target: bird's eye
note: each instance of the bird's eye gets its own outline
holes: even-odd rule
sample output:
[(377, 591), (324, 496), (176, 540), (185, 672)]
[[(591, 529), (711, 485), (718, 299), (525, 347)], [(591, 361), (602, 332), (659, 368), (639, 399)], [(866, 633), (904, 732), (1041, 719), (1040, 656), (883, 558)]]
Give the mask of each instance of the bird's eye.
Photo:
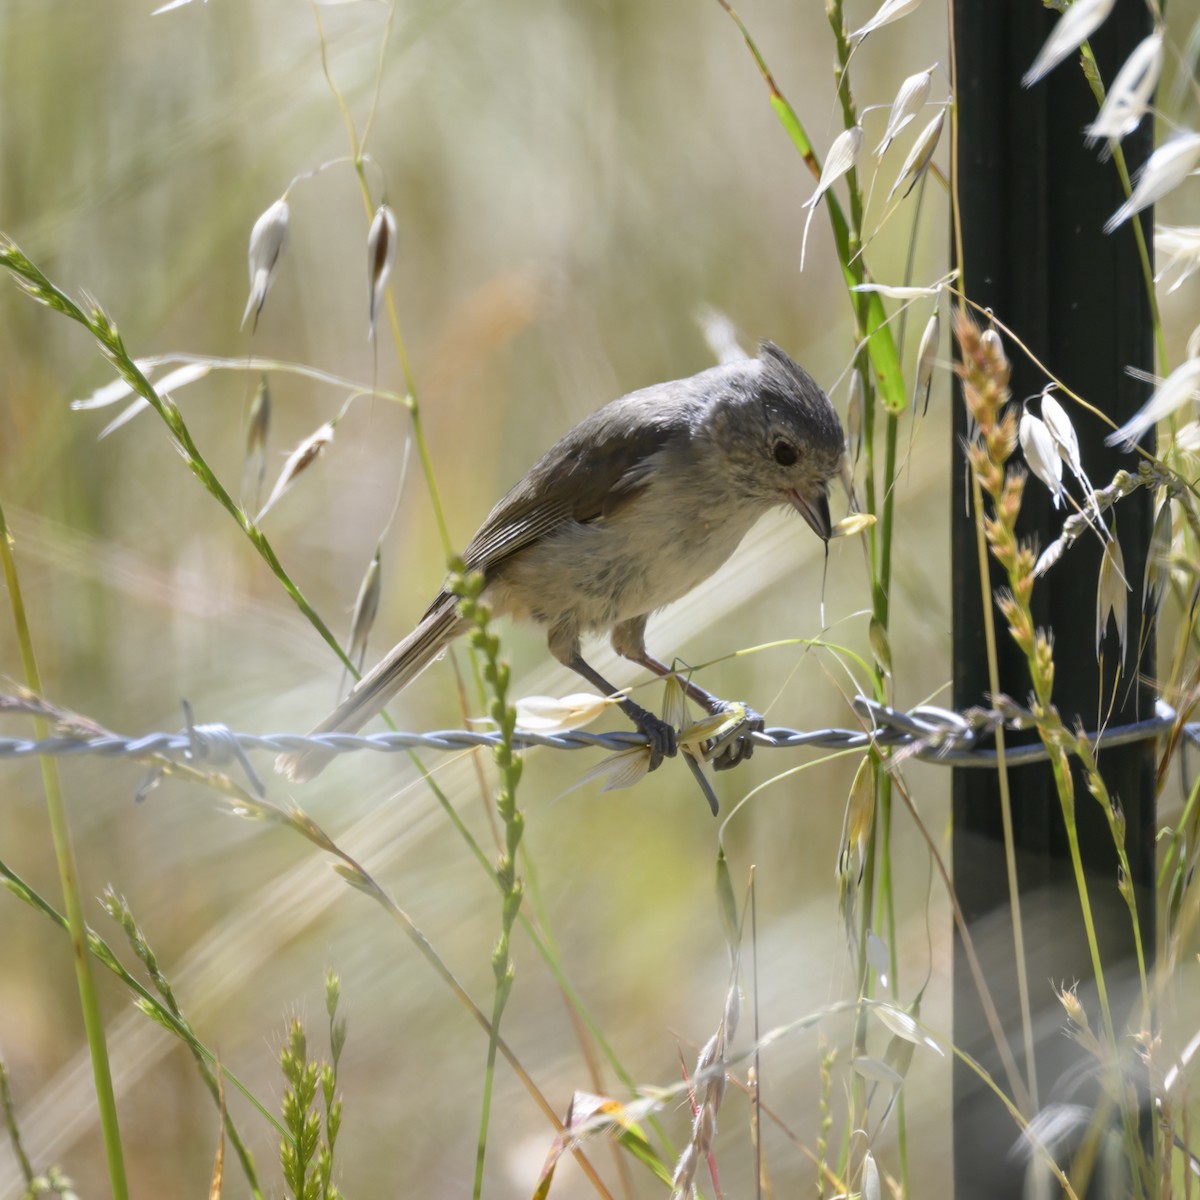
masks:
[(780, 439), (774, 444), (772, 453), (775, 461), (780, 465), (786, 467), (793, 466), (798, 461), (799, 455), (797, 448), (790, 442)]

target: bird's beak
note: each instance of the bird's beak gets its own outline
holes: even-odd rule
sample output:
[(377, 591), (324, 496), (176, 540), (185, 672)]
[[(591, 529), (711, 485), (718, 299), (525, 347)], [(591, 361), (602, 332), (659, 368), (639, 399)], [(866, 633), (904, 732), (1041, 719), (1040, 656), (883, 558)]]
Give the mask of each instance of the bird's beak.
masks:
[(822, 541), (828, 542), (831, 535), (831, 521), (827, 495), (824, 488), (820, 488), (813, 496), (805, 496), (795, 489), (788, 493), (788, 499)]

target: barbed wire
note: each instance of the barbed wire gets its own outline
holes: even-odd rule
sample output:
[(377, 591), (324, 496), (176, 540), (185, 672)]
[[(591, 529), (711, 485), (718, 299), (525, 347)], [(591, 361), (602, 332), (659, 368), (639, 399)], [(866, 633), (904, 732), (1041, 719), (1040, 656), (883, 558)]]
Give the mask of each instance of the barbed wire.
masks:
[[(390, 731), (368, 734), (332, 733), (314, 734), (238, 732), (221, 723), (195, 723), (190, 705), (184, 701), (185, 728), (174, 733), (156, 732), (133, 737), (117, 734), (28, 694), (0, 697), (0, 712), (39, 716), (55, 722), (56, 733), (43, 739), (0, 737), (0, 759), (18, 759), (46, 755), (63, 757), (87, 755), (141, 759), (156, 755), (191, 763), (238, 763), (260, 796), (265, 789), (248, 756), (254, 750), (275, 754), (316, 748), (340, 754), (366, 750), (384, 754), (415, 750), (450, 752), (497, 746), (501, 735), (489, 730)], [(756, 747), (771, 749), (815, 748), (837, 750), (890, 748), (907, 757), (963, 768), (995, 769), (999, 753), (987, 743), (999, 729), (1030, 730), (1035, 725), (1032, 712), (1003, 697), (992, 708), (974, 708), (962, 713), (926, 704), (904, 712), (860, 695), (851, 700), (853, 709), (865, 724), (859, 729), (829, 728), (805, 731), (773, 726), (747, 735)], [(647, 745), (647, 739), (637, 731), (536, 733), (518, 728), (513, 741), (522, 749), (541, 747), (556, 750), (604, 749), (613, 752)], [(1160, 699), (1153, 718), (1084, 734), (1100, 750), (1152, 739), (1177, 725), (1177, 713)], [(1048, 759), (1048, 754), (1040, 742), (1005, 748), (1005, 762), (1014, 767)], [(1200, 722), (1182, 725), (1183, 737), (1200, 743)], [(740, 731), (735, 728), (712, 747), (714, 753)]]

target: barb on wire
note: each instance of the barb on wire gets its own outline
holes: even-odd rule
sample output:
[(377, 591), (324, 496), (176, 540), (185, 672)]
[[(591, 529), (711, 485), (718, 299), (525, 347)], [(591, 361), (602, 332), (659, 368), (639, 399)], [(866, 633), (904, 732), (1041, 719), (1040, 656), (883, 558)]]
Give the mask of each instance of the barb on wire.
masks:
[[(16, 737), (0, 737), (0, 759), (41, 756), (95, 755), (159, 761), (137, 791), (140, 799), (156, 784), (167, 763), (221, 765), (232, 762), (241, 767), (257, 796), (265, 795), (264, 783), (252, 766), (247, 752), (261, 750), (274, 754), (317, 746), (339, 754), (362, 750), (389, 753), (413, 749), (450, 752), (497, 745), (499, 734), (491, 731), (451, 730), (365, 734), (330, 733), (317, 735), (239, 733), (222, 724), (197, 724), (186, 700), (183, 705), (185, 729), (126, 738), (24, 691), (14, 695), (0, 695), (0, 712), (44, 716), (54, 721), (54, 735), (41, 741)], [(975, 708), (962, 713), (934, 706), (919, 706), (905, 712), (858, 695), (852, 704), (864, 727), (855, 730), (834, 728), (805, 731), (773, 726), (750, 735), (757, 745), (780, 750), (811, 746), (824, 749), (893, 748), (892, 760), (912, 758), (966, 768), (995, 768), (998, 754), (985, 743), (998, 728), (1029, 729), (1033, 724), (1032, 714), (1006, 697), (999, 697), (992, 708)], [(635, 731), (602, 733), (572, 732), (541, 734), (518, 729), (514, 741), (521, 748), (544, 747), (557, 750), (600, 748), (614, 751), (647, 744), (643, 735)], [(1084, 735), (1099, 749), (1151, 739), (1171, 729), (1177, 718), (1170, 706), (1159, 700), (1153, 718)], [(1038, 743), (1007, 748), (1004, 759), (1011, 766), (1046, 760), (1045, 748)], [(1200, 743), (1200, 723), (1184, 726), (1184, 736)]]

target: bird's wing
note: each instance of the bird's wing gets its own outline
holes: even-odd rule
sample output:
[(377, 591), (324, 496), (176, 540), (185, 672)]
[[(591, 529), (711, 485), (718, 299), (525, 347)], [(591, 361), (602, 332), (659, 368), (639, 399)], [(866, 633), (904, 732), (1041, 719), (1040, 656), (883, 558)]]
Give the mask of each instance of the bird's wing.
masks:
[[(586, 523), (612, 515), (646, 487), (658, 456), (672, 436), (679, 436), (665, 422), (647, 421), (644, 409), (635, 421), (632, 406), (641, 409), (646, 400), (635, 393), (605, 407), (576, 426), (532, 467), (523, 479), (497, 504), (463, 553), (467, 568), (487, 572), (512, 555), (568, 522)], [(620, 407), (631, 407), (628, 420)]]

